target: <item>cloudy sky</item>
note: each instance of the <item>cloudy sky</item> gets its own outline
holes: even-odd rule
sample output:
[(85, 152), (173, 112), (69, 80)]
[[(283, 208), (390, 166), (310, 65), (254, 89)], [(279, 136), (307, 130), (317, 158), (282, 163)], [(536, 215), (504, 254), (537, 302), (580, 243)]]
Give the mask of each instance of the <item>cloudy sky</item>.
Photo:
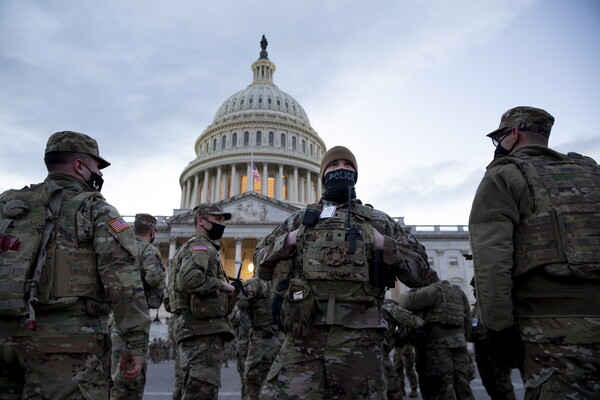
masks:
[(358, 197), (391, 215), (404, 217), (408, 225), (467, 224), (473, 195), (494, 150), (485, 134), (497, 128), (501, 114), (512, 106), (531, 105), (545, 109), (556, 117), (550, 145), (557, 150), (580, 152), (600, 160), (600, 131), (596, 126), (600, 114), (600, 2), (594, 0), (452, 0), (383, 0), (369, 3), (363, 0), (246, 1), (140, 0), (79, 1), (57, 0), (2, 0), (0, 4), (0, 191), (42, 181), (46, 174), (42, 159), (47, 136), (62, 129), (83, 132), (99, 140), (101, 155), (114, 165), (104, 170), (105, 183), (102, 194), (125, 215), (143, 212), (169, 216), (180, 204), (179, 174), (195, 156), (193, 146), (196, 139), (211, 122), (218, 107), (232, 94), (246, 87), (252, 80), (250, 64), (259, 57), (261, 34), (267, 35), (269, 58), (276, 64), (275, 83), (303, 106), (313, 126), (328, 146), (345, 145), (355, 152), (359, 165)]

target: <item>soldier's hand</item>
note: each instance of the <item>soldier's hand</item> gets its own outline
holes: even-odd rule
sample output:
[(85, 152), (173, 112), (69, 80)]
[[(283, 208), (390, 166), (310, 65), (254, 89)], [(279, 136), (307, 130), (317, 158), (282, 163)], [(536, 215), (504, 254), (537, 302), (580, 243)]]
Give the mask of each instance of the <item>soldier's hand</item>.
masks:
[(518, 329), (515, 326), (498, 331), (488, 329), (490, 350), (490, 355), (499, 368), (508, 368), (512, 369), (519, 368), (524, 363), (524, 349)]
[(120, 370), (126, 370), (124, 374), (124, 378), (126, 381), (131, 380), (137, 377), (141, 372), (144, 361), (144, 356), (140, 355), (132, 355), (128, 353), (123, 352), (121, 356)]
[(375, 250), (383, 250), (384, 241), (384, 237), (377, 229), (373, 228), (374, 240), (374, 244)]
[(299, 228), (295, 230), (290, 232), (289, 232), (285, 240), (285, 244), (284, 244), (283, 248), (286, 252), (290, 253), (296, 248), (297, 244), (297, 236), (299, 229)]
[(221, 284), (220, 291), (227, 293), (229, 295), (231, 295), (235, 293), (235, 287), (232, 285), (226, 282), (222, 281)]

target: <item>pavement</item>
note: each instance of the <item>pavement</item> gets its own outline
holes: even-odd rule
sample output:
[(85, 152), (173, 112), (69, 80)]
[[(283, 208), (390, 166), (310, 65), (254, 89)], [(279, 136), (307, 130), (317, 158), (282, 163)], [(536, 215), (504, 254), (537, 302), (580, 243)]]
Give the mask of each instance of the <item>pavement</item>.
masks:
[[(143, 400), (172, 400), (172, 396), (174, 384), (174, 360), (170, 360), (157, 363), (148, 363), (147, 380)], [(228, 367), (222, 367), (221, 372), (221, 387), (219, 391), (219, 400), (241, 400), (241, 385), (239, 376), (235, 367), (235, 362), (230, 362)], [(484, 400), (489, 399), (478, 375), (475, 380), (470, 383), (476, 400)], [(512, 379), (515, 388), (516, 398), (521, 399), (525, 396), (520, 376), (517, 370), (513, 370)], [(405, 387), (409, 387), (407, 381)]]

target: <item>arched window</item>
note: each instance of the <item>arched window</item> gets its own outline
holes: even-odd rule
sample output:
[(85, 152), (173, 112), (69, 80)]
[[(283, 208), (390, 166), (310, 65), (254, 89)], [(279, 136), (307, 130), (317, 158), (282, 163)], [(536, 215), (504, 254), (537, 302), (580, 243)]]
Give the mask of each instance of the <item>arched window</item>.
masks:
[(274, 134), (273, 132), (269, 132), (269, 146), (274, 146)]
[(286, 136), (285, 134), (281, 134), (280, 147), (285, 148), (286, 148)]
[(233, 133), (232, 138), (232, 147), (236, 147), (237, 145), (237, 133)]
[(272, 99), (269, 97), (267, 101), (269, 105), (272, 104)]
[(259, 97), (258, 102), (260, 104), (262, 104), (263, 101), (262, 97)]
[(313, 155), (313, 144), (310, 144), (309, 148), (310, 150), (310, 155)]
[(221, 150), (224, 150), (226, 147), (226, 137), (224, 134), (222, 137), (221, 146)]
[(217, 149), (217, 141), (216, 137), (213, 141), (213, 151), (216, 151)]
[(249, 144), (249, 132), (247, 131), (245, 132), (244, 133), (244, 146), (248, 146)]
[(292, 139), (292, 150), (295, 151), (296, 149), (297, 144), (297, 140), (295, 136), (293, 136)]
[(306, 141), (304, 140), (302, 140), (301, 149), (302, 152), (305, 153), (306, 153)]
[(256, 146), (261, 146), (262, 136), (261, 131), (257, 131), (256, 133), (256, 137), (255, 142), (256, 140)]

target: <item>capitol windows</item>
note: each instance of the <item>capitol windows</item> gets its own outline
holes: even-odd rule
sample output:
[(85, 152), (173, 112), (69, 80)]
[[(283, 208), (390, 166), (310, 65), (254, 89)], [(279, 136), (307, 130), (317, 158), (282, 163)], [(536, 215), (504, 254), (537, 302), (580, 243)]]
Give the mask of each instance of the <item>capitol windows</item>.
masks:
[(256, 146), (261, 146), (261, 142), (262, 136), (261, 131), (257, 131), (256, 134)]
[(274, 146), (274, 132), (269, 132), (269, 146)]
[(285, 107), (288, 108), (289, 108), (289, 105), (287, 101), (285, 103)]
[(277, 106), (281, 106), (281, 102), (278, 98), (276, 104), (277, 102)]
[(433, 267), (434, 266), (434, 262), (433, 258), (429, 257), (428, 256), (428, 260), (427, 260), (430, 267)]
[(237, 133), (233, 133), (232, 138), (232, 147), (236, 147), (237, 145)]
[(304, 153), (306, 153), (306, 141), (304, 140), (302, 140), (301, 145), (301, 151)]
[(311, 144), (309, 146), (310, 154), (312, 157), (313, 153), (313, 144)]
[(292, 150), (295, 151), (297, 146), (297, 140), (295, 136), (293, 137), (292, 138)]
[(217, 139), (215, 139), (217, 138), (213, 139), (213, 151), (216, 151), (217, 149)]
[(244, 103), (244, 99), (241, 99), (240, 102), (241, 107)]
[(249, 104), (252, 104), (253, 103), (253, 99), (251, 96), (248, 101)]
[(263, 100), (262, 101), (262, 97), (259, 97), (258, 99), (258, 103), (261, 104), (262, 104)]
[(222, 137), (221, 146), (221, 150), (224, 150), (226, 147), (226, 137), (224, 134)]
[(449, 257), (449, 266), (452, 267), (456, 268), (459, 267), (458, 258), (456, 257)]
[(270, 198), (275, 198), (275, 178), (273, 174), (269, 174), (268, 176), (267, 189), (267, 196)]
[(286, 148), (286, 136), (285, 134), (281, 134), (280, 147), (282, 148)]
[(249, 146), (249, 132), (247, 131), (245, 132), (244, 133), (244, 146)]
[(271, 105), (272, 103), (272, 99), (269, 97), (267, 100), (268, 104)]

